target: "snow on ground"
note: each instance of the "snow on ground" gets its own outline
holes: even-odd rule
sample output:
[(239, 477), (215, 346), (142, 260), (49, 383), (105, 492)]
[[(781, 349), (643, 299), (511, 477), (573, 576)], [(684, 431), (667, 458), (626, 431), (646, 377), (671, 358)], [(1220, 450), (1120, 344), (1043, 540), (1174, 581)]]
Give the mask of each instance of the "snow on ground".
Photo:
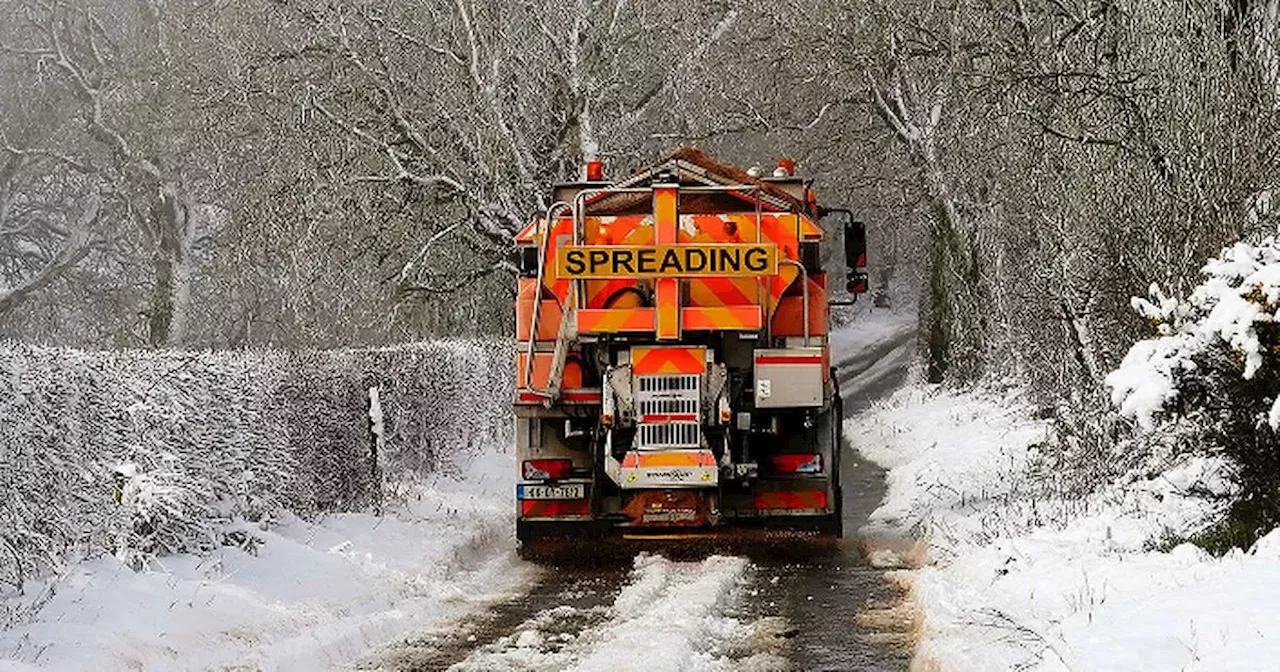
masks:
[(1211, 504), (1184, 495), (1194, 485), (1220, 492), (1225, 486), (1219, 466), (1204, 460), (1190, 459), (1154, 477), (1136, 475), (1082, 500), (1049, 497), (1031, 486), (1036, 446), (1050, 431), (1017, 396), (959, 394), (919, 386), (907, 388), (847, 424), (846, 432), (862, 455), (889, 469), (887, 498), (873, 516), (871, 527), (911, 531), (927, 538), (934, 563), (913, 573), (913, 595), (925, 618), (919, 656), (947, 670), (1188, 670), (1275, 669), (1280, 647), (1280, 532), (1272, 533), (1250, 551), (1215, 559), (1187, 543), (1166, 552), (1155, 550), (1167, 539), (1194, 532), (1214, 516)]
[(857, 358), (876, 346), (898, 340), (900, 336), (911, 333), (918, 320), (914, 306), (906, 306), (895, 309), (877, 308), (860, 302), (855, 308), (855, 313), (849, 318), (849, 322), (832, 330), (829, 339), (832, 350), (832, 360), (836, 362)]
[(917, 321), (915, 309), (909, 306), (895, 310), (874, 308), (866, 304), (849, 322), (830, 333), (831, 361), (839, 367), (838, 381), (842, 395), (851, 405), (846, 405), (846, 415), (897, 385), (897, 380), (909, 367), (914, 356), (914, 331)]
[[(785, 628), (781, 619), (740, 620), (731, 614), (747, 581), (750, 564), (745, 558), (713, 556), (699, 562), (674, 562), (658, 555), (642, 554), (636, 558), (631, 577), (610, 606), (585, 610), (566, 605), (543, 611), (521, 624), (513, 633), (475, 651), (469, 658), (450, 668), (451, 672), (558, 672), (565, 669), (580, 672), (716, 672), (789, 669), (779, 652), (785, 640), (779, 635)], [(584, 621), (594, 623), (583, 630), (571, 625)]]
[(463, 468), (460, 476), (413, 488), (414, 500), (383, 517), (366, 514), (332, 515), (314, 523), (290, 518), (269, 529), (245, 528), (263, 541), (254, 554), (228, 547), (203, 558), (187, 555), (159, 559), (149, 570), (136, 573), (109, 557), (77, 566), (69, 575), (27, 591), (27, 600), (48, 599), (34, 622), (0, 633), (1, 669), (280, 669), (313, 670), (348, 665), (397, 638), (485, 605), (531, 583), (535, 570), (515, 559), (512, 534), (511, 453), (482, 453)]

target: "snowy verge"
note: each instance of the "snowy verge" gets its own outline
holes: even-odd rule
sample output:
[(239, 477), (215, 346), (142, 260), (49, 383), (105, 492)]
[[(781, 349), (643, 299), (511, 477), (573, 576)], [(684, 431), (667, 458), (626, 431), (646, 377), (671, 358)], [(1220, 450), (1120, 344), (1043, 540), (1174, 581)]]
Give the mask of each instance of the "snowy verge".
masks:
[(252, 551), (225, 547), (205, 556), (180, 555), (161, 558), (144, 571), (134, 572), (112, 556), (80, 564), (58, 579), (30, 586), (19, 608), (41, 604), (37, 620), (0, 633), (1, 669), (323, 669), (348, 665), (395, 639), (497, 600), (531, 582), (533, 569), (515, 559), (512, 531), (513, 504), (507, 482), (512, 466), (510, 452), (489, 451), (462, 467), (458, 478), (440, 477), (413, 488), (411, 501), (382, 517), (366, 514), (335, 514), (310, 523), (293, 517), (267, 530), (246, 524), (243, 530), (261, 540)]
[(1133, 474), (1086, 497), (1055, 494), (1053, 475), (1043, 473), (1037, 452), (1050, 431), (1016, 395), (963, 394), (912, 386), (847, 423), (846, 432), (860, 454), (888, 468), (888, 492), (870, 525), (921, 535), (928, 543), (933, 562), (915, 572), (912, 593), (925, 618), (919, 656), (949, 670), (1040, 669), (1191, 670), (1264, 669), (1280, 657), (1280, 612), (1273, 608), (1280, 593), (1280, 532), (1264, 538), (1252, 551), (1214, 559), (1189, 543), (1167, 551), (1155, 550), (1202, 528), (1219, 514), (1212, 504), (1187, 494), (1193, 491), (1222, 492), (1226, 485), (1221, 464), (1201, 458), (1187, 458), (1169, 468)]

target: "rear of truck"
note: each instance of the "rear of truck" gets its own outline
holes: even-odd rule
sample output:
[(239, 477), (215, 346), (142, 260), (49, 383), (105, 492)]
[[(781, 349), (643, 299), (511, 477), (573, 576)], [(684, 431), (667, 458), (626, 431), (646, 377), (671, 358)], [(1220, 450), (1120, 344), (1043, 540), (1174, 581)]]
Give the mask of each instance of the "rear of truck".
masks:
[[(660, 538), (736, 534), (751, 530), (834, 537), (841, 535), (840, 434), (841, 406), (828, 343), (829, 277), (822, 264), (824, 237), (812, 188), (784, 162), (771, 178), (762, 179), (687, 148), (655, 166), (617, 182), (604, 181), (599, 164), (588, 166), (588, 181), (557, 186), (554, 205), (519, 234), (515, 429), (519, 468), (517, 536), (525, 546), (541, 540), (607, 537)], [(860, 226), (846, 227), (851, 292), (865, 290)]]

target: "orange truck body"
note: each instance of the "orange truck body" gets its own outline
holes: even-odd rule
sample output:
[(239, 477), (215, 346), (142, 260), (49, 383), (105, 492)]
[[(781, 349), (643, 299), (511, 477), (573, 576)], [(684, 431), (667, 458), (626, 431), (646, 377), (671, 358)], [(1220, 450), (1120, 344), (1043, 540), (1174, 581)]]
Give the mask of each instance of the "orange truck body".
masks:
[(524, 543), (548, 538), (708, 534), (749, 526), (807, 534), (840, 535), (840, 398), (829, 360), (829, 274), (822, 268), (824, 234), (811, 184), (792, 175), (793, 165), (783, 161), (773, 177), (761, 178), (692, 149), (681, 149), (656, 165), (615, 182), (604, 181), (599, 164), (588, 166), (589, 181), (556, 186), (553, 206), (517, 235), (519, 276), (516, 303), (516, 431), (519, 466), (517, 534)]

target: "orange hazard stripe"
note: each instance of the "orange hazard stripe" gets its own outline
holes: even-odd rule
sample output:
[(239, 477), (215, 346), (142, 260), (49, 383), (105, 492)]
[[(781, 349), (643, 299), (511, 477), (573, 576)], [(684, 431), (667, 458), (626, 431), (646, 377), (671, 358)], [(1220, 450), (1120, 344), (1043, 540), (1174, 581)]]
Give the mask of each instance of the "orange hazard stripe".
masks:
[(679, 339), (681, 333), (680, 312), (679, 280), (671, 278), (663, 278), (656, 281), (656, 303), (657, 307), (656, 324), (657, 338), (669, 340)]
[(654, 308), (636, 308), (634, 309), (584, 309), (577, 311), (578, 329), (579, 333), (598, 333), (643, 332), (654, 330)]
[[(678, 339), (681, 333), (680, 316), (680, 281), (672, 278), (658, 279), (655, 286), (656, 322), (656, 335), (658, 339)], [(677, 244), (679, 239), (678, 192), (675, 187), (660, 187), (654, 189), (653, 196), (655, 242), (660, 245), (665, 244)]]
[(541, 219), (535, 219), (520, 230), (516, 235), (514, 239), (516, 243), (526, 243), (534, 241)]
[(798, 227), (801, 240), (821, 240), (823, 237), (823, 233), (820, 227), (807, 217), (803, 216), (791, 215), (793, 217), (798, 217)]
[(690, 293), (697, 305), (752, 305), (759, 302), (758, 282), (756, 279), (736, 278), (724, 278), (691, 278), (687, 281), (692, 285)]
[(711, 307), (705, 308), (683, 308), (683, 327), (687, 330), (724, 330), (757, 331), (761, 329), (763, 323), (760, 307), (753, 305), (743, 306)]
[(587, 299), (585, 305), (589, 307), (603, 309), (611, 307), (605, 303), (610, 299), (625, 296), (623, 290), (630, 288), (635, 288), (643, 293), (641, 287), (636, 278), (617, 278), (608, 280), (585, 281)]
[(633, 347), (631, 353), (633, 374), (641, 375), (702, 374), (705, 370), (705, 347)]
[(716, 465), (714, 454), (707, 450), (682, 450), (684, 451), (628, 452), (624, 457), (621, 466), (625, 468), (692, 467), (712, 467)]
[(607, 216), (585, 217), (584, 221), (585, 241), (587, 245), (617, 245), (624, 244), (636, 229), (643, 224), (648, 224), (648, 216), (636, 215), (630, 216)]
[(826, 509), (828, 504), (828, 498), (825, 490), (802, 490), (800, 491), (778, 491), (757, 493), (754, 498), (755, 508), (761, 510), (794, 509)]

